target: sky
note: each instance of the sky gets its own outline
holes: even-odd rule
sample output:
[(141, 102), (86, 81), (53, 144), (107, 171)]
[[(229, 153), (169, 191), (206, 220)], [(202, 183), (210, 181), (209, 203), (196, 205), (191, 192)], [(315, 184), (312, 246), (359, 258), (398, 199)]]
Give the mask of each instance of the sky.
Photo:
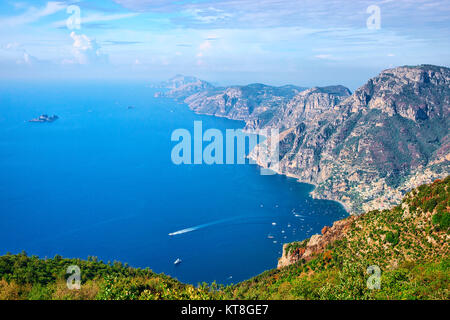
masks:
[(91, 79), (99, 80), (162, 81), (176, 74), (193, 75), (219, 85), (262, 83), (273, 85), (293, 84), (307, 87), (341, 84), (354, 90), (384, 69), (403, 65), (434, 64), (448, 67), (450, 63), (450, 4), (448, 0), (263, 0), (142, 0), (16, 1), (2, 0), (0, 4), (0, 80), (23, 79), (34, 81), (48, 79), (65, 81)]

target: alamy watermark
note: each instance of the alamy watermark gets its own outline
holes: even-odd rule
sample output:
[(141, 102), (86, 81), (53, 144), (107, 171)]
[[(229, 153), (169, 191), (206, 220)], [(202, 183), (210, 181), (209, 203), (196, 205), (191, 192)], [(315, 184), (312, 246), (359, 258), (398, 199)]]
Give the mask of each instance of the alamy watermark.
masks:
[(377, 289), (378, 291), (381, 287), (381, 270), (379, 266), (375, 265), (372, 265), (367, 268), (366, 272), (371, 275), (368, 279), (366, 283), (367, 284), (367, 288), (371, 290)]
[(366, 21), (366, 25), (369, 30), (377, 30), (381, 29), (381, 10), (379, 6), (375, 5), (371, 5), (366, 9), (366, 13), (370, 14)]
[(272, 175), (279, 171), (279, 129), (267, 129), (243, 131), (242, 129), (227, 129), (225, 132), (225, 138), (222, 131), (217, 129), (208, 129), (203, 132), (203, 126), (202, 121), (194, 121), (193, 130), (193, 135), (190, 130), (181, 128), (174, 130), (171, 136), (171, 141), (178, 142), (172, 149), (171, 154), (171, 159), (173, 163), (177, 165), (186, 164), (245, 164), (247, 159), (250, 164), (257, 164), (261, 166), (261, 175)]
[(66, 270), (66, 274), (70, 274), (70, 275), (67, 279), (66, 283), (69, 290), (80, 290), (81, 288), (81, 271), (78, 265), (70, 265)]
[(69, 7), (68, 5), (66, 12), (71, 15), (66, 21), (66, 25), (69, 30), (77, 30), (81, 29), (81, 10), (79, 6), (75, 5), (70, 5)]

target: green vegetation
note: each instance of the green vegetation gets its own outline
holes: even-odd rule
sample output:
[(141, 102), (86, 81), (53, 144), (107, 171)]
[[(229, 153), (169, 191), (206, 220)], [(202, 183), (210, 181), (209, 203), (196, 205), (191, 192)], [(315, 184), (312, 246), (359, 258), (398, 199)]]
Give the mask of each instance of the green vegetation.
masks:
[[(40, 259), (35, 256), (29, 256), (25, 252), (15, 255), (8, 254), (0, 257), (0, 300), (9, 299), (28, 299), (32, 300), (45, 299), (110, 299), (114, 300), (143, 299), (207, 299), (211, 297), (209, 292), (214, 285), (208, 286), (204, 284), (195, 289), (192, 285), (183, 284), (165, 274), (157, 274), (148, 269), (142, 269), (132, 268), (119, 262), (110, 263), (106, 264), (92, 256), (87, 260), (62, 258), (58, 255), (51, 259)], [(76, 265), (81, 268), (81, 290), (69, 290), (67, 286), (67, 278), (71, 275), (66, 274), (67, 266)]]
[(308, 242), (308, 239), (302, 240), (304, 241), (298, 242), (298, 241), (290, 243), (286, 246), (285, 250), (287, 254), (290, 254), (295, 252), (299, 250), (300, 249), (304, 249), (306, 246)]
[[(92, 257), (87, 260), (67, 259), (57, 256), (51, 259), (43, 259), (23, 253), (15, 255), (8, 254), (0, 258), (0, 299), (142, 299), (146, 300), (163, 299), (449, 299), (450, 261), (449, 248), (450, 176), (443, 180), (436, 180), (433, 184), (421, 186), (407, 194), (401, 204), (389, 210), (368, 212), (356, 218), (340, 240), (334, 241), (308, 261), (300, 258), (308, 244), (308, 240), (288, 244), (284, 253), (299, 257), (297, 262), (285, 268), (267, 271), (249, 280), (230, 286), (219, 286), (215, 284), (187, 285), (163, 274), (157, 274), (148, 269), (135, 269), (117, 262), (104, 263)], [(78, 265), (81, 270), (81, 290), (68, 290), (66, 268), (71, 265)], [(368, 272), (368, 266), (376, 266), (381, 270), (380, 289), (369, 289), (367, 284), (374, 275)]]

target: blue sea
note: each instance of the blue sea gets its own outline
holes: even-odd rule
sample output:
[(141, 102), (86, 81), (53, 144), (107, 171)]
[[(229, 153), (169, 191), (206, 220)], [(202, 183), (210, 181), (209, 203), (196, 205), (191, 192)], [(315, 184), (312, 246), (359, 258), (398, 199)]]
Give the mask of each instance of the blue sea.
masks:
[[(275, 267), (284, 243), (307, 238), (348, 214), (337, 202), (312, 199), (309, 194), (313, 187), (280, 175), (261, 175), (257, 165), (174, 165), (171, 160), (171, 152), (176, 142), (171, 141), (171, 133), (180, 127), (193, 131), (194, 121), (202, 121), (203, 129), (214, 128), (221, 130), (243, 128), (244, 122), (194, 114), (186, 105), (167, 99), (157, 99), (153, 97), (156, 90), (143, 83), (87, 82), (17, 82), (0, 83), (0, 254), (26, 252), (30, 255), (86, 258), (94, 255), (104, 262), (121, 261), (135, 267), (148, 267), (156, 272), (168, 274), (182, 281), (195, 284), (201, 282), (236, 283)], [(31, 123), (26, 121), (42, 114), (57, 114), (60, 119), (51, 123)], [(173, 265), (178, 257), (183, 263)]]

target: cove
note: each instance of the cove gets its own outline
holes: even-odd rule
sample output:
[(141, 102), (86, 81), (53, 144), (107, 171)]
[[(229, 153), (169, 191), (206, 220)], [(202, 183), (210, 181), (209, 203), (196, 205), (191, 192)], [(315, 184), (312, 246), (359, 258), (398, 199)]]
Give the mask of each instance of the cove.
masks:
[[(216, 129), (226, 134), (226, 129), (243, 129), (243, 122), (194, 114), (187, 106), (168, 99), (153, 99), (154, 91), (143, 83), (102, 83), (96, 82), (44, 83), (8, 82), (1, 85), (0, 126), (0, 254), (25, 252), (43, 257), (63, 256), (84, 258), (95, 256), (105, 262), (121, 261), (135, 267), (149, 268), (175, 277), (182, 281), (195, 284), (201, 282), (236, 283), (275, 267), (284, 243), (309, 237), (348, 214), (338, 202), (312, 199), (309, 194), (313, 187), (282, 175), (261, 175), (257, 165), (175, 165), (171, 159), (171, 133), (178, 128), (192, 128), (195, 121), (202, 121), (203, 130)], [(55, 114), (60, 118), (52, 123), (31, 123), (25, 122), (42, 114)], [(178, 257), (183, 262), (174, 264)]]

